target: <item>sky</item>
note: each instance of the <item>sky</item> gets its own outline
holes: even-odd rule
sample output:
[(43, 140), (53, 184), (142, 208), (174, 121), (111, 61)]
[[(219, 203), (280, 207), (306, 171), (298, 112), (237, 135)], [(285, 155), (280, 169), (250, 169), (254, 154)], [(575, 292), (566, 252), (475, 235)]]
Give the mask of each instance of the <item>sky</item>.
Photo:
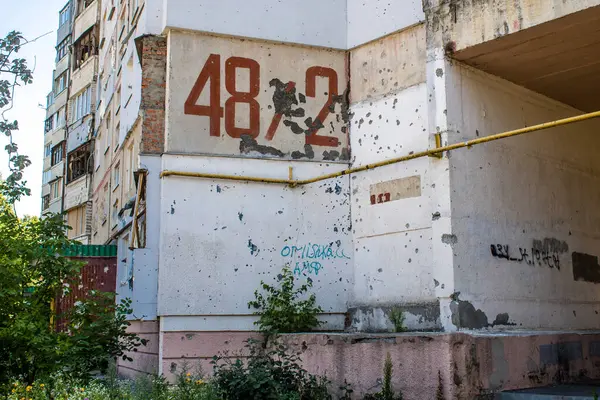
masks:
[[(52, 77), (54, 68), (56, 37), (58, 25), (58, 13), (68, 0), (0, 0), (0, 8), (4, 17), (0, 20), (0, 36), (5, 37), (7, 33), (14, 30), (22, 32), (25, 38), (30, 40), (47, 33), (44, 37), (24, 46), (18, 54), (23, 58), (27, 59), (29, 67), (33, 69), (33, 84), (17, 88), (15, 95), (14, 108), (5, 114), (9, 120), (18, 120), (20, 129), (13, 136), (21, 154), (28, 155), (33, 164), (25, 170), (25, 178), (27, 185), (31, 190), (31, 196), (23, 199), (16, 206), (19, 215), (39, 215), (41, 211), (41, 190), (43, 155), (44, 126), (46, 98), (52, 87)], [(4, 178), (9, 175), (7, 155), (3, 148), (8, 142), (4, 136), (0, 140), (0, 172)]]

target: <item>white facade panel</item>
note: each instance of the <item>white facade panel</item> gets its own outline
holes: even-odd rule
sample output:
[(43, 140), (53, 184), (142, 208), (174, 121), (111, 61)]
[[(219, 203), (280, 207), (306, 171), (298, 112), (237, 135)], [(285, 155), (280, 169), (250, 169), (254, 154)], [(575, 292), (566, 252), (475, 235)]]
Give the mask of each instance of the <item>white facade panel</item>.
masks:
[(347, 0), (347, 48), (352, 48), (386, 35), (413, 25), (417, 24), (425, 19), (421, 0), (397, 0), (393, 1), (383, 0)]
[[(262, 280), (271, 284), (284, 265), (288, 264), (299, 278), (310, 277), (314, 282), (314, 291), (325, 312), (345, 312), (353, 281), (353, 262), (349, 214), (349, 177), (343, 177), (296, 188), (262, 184), (172, 177), (162, 179), (161, 208), (161, 229), (159, 288), (159, 315), (173, 315), (252, 314), (247, 305)], [(287, 164), (269, 161), (179, 156), (163, 156), (163, 168), (173, 170), (194, 170), (251, 175), (287, 175)], [(300, 178), (333, 171), (340, 167), (306, 163), (293, 163), (294, 174)]]
[[(163, 30), (167, 28), (178, 28), (276, 41), (341, 49), (346, 49), (346, 0), (286, 0), (282, 1), (258, 0), (224, 0), (217, 2), (206, 0), (164, 0), (164, 15)], [(154, 26), (153, 20), (149, 20), (149, 26)]]

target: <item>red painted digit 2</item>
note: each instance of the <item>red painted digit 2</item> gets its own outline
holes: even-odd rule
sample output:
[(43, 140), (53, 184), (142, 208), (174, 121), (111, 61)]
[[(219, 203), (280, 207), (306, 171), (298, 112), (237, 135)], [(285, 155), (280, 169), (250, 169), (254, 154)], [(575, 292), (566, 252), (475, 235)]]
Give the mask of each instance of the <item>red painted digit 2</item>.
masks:
[[(239, 57), (231, 57), (226, 60), (225, 71), (225, 87), (231, 96), (225, 101), (225, 130), (232, 138), (240, 138), (243, 134), (248, 134), (255, 138), (259, 135), (260, 127), (260, 107), (256, 98), (259, 94), (260, 82), (260, 66), (255, 60)], [(184, 113), (191, 115), (208, 116), (210, 120), (210, 135), (220, 137), (220, 119), (223, 115), (223, 109), (220, 105), (221, 88), (220, 55), (211, 54), (199, 75), (184, 105)], [(236, 103), (249, 103), (249, 120), (250, 126), (246, 128), (240, 128), (236, 126)], [(249, 92), (241, 92), (236, 89), (236, 72), (237, 68), (247, 68), (249, 72)], [(209, 106), (196, 104), (201, 94), (210, 79), (209, 97), (210, 101)]]
[(338, 146), (339, 142), (338, 138), (334, 137), (316, 135), (320, 125), (319, 122), (324, 125), (327, 118), (330, 113), (329, 107), (333, 104), (333, 97), (338, 95), (338, 79), (336, 71), (330, 68), (322, 67), (310, 67), (306, 73), (306, 95), (310, 97), (316, 97), (316, 77), (323, 77), (328, 78), (329, 84), (328, 96), (329, 96), (327, 101), (321, 110), (313, 124), (310, 128), (310, 134), (306, 136), (306, 144), (321, 146)]

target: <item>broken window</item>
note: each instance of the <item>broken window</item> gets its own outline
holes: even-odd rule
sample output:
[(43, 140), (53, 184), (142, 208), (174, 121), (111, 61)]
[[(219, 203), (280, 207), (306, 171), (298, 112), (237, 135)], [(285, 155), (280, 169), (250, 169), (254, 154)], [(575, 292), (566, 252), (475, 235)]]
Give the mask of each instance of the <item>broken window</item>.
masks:
[(50, 199), (50, 195), (44, 195), (42, 198), (42, 211), (48, 209), (49, 207)]
[(96, 26), (94, 26), (80, 36), (77, 40), (74, 45), (74, 69), (77, 69), (81, 67), (81, 65), (91, 57), (98, 54), (98, 36), (96, 30)]
[(90, 143), (86, 143), (68, 154), (68, 162), (67, 181), (71, 182), (86, 174), (87, 173), (91, 173), (91, 165), (94, 165), (90, 160), (91, 152)]

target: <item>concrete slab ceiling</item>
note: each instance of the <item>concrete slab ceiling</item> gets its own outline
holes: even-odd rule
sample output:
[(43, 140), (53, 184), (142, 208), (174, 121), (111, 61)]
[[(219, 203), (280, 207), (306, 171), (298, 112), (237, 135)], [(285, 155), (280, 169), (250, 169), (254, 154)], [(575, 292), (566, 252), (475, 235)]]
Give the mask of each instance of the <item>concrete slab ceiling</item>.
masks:
[(477, 45), (455, 52), (453, 58), (489, 73), (493, 74), (586, 112), (600, 111), (600, 5), (579, 12)]

